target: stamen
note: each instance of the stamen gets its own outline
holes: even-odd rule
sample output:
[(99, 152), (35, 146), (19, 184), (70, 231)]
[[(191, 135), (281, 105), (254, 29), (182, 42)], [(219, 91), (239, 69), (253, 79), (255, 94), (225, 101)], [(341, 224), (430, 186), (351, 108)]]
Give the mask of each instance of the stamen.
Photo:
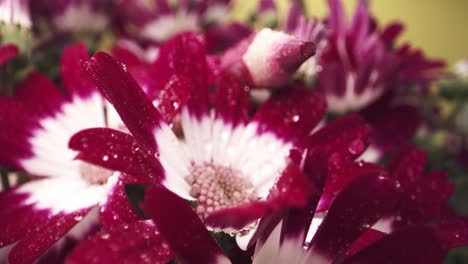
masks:
[(209, 163), (205, 163), (201, 165), (194, 165), (191, 169), (190, 175), (186, 176), (186, 180), (191, 186), (190, 195), (197, 199), (196, 211), (203, 219), (209, 214), (220, 209), (232, 207), (255, 199), (256, 197), (254, 190), (253, 185), (245, 179), (240, 171), (228, 167), (216, 165)]
[(113, 174), (113, 172), (104, 168), (85, 162), (81, 162), (80, 167), (80, 173), (82, 178), (86, 181), (91, 184), (95, 184), (99, 185), (107, 183), (108, 178)]

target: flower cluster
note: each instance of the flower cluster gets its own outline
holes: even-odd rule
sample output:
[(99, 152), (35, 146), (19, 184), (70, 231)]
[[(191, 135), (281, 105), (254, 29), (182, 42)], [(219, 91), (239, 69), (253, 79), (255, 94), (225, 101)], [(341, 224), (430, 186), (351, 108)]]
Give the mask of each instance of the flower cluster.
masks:
[[(340, 0), (329, 0), (330, 14), (326, 19), (307, 19), (301, 1), (292, 1), (286, 20), (281, 25), (274, 1), (261, 0), (251, 25), (233, 21), (228, 17), (232, 3), (223, 0), (173, 1), (102, 1), (92, 0), (58, 1), (54, 0), (22, 1), (0, 0), (0, 16), (12, 24), (27, 22), (35, 40), (33, 49), (26, 51), (2, 39), (0, 50), (0, 67), (12, 76), (4, 79), (0, 101), (0, 165), (4, 167), (0, 197), (0, 261), (14, 264), (35, 263), (356, 263), (442, 263), (451, 249), (468, 245), (468, 220), (456, 212), (449, 203), (454, 187), (445, 171), (432, 169), (426, 151), (410, 143), (417, 130), (430, 124), (414, 97), (426, 97), (431, 82), (441, 76), (443, 62), (427, 59), (421, 51), (394, 43), (403, 26), (393, 23), (380, 32), (364, 0), (359, 1), (352, 21), (348, 24)], [(82, 41), (61, 48), (59, 66), (48, 60), (56, 48), (77, 38)]]

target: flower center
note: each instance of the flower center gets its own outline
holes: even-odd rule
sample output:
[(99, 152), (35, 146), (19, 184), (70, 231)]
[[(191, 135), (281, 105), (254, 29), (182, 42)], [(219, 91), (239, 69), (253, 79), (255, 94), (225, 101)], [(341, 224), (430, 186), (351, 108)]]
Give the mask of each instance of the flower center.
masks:
[(201, 165), (195, 165), (191, 168), (190, 175), (186, 177), (186, 181), (191, 185), (190, 194), (192, 197), (197, 198), (196, 212), (204, 219), (209, 214), (217, 210), (225, 208), (233, 207), (245, 202), (251, 201), (256, 199), (256, 194), (255, 196), (253, 185), (245, 179), (240, 171), (228, 167), (216, 165), (209, 163), (205, 163)]
[(100, 185), (107, 183), (108, 178), (114, 173), (110, 170), (85, 162), (81, 162), (80, 166), (80, 170), (81, 178), (88, 182), (89, 184)]

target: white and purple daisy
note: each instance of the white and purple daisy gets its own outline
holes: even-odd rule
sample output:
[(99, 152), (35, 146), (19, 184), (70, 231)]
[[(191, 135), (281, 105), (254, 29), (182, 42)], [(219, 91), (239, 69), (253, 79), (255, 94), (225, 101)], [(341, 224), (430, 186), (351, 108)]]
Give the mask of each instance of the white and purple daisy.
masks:
[[(65, 93), (61, 92), (54, 84), (40, 73), (32, 73), (20, 84), (14, 97), (0, 96), (0, 122), (2, 129), (0, 136), (0, 147), (9, 151), (3, 151), (0, 155), (1, 164), (31, 174), (34, 179), (19, 186), (0, 193), (0, 202), (2, 209), (0, 213), (0, 222), (2, 229), (0, 236), (0, 247), (14, 245), (10, 248), (9, 263), (28, 263), (33, 261), (64, 236), (75, 239), (83, 237), (91, 225), (96, 223), (96, 213), (90, 215), (90, 211), (99, 205), (100, 209), (98, 214), (101, 224), (108, 226), (130, 220), (137, 219), (125, 194), (124, 186), (120, 178), (120, 174), (82, 161), (75, 160), (76, 152), (68, 148), (68, 141), (73, 134), (84, 129), (94, 127), (112, 127), (118, 129), (125, 128), (112, 106), (106, 104), (100, 93), (83, 74), (80, 63), (90, 58), (83, 44), (67, 47), (62, 56), (61, 70)], [(70, 233), (76, 224), (81, 227)], [(87, 223), (82, 223), (82, 219), (88, 219)]]
[[(118, 131), (109, 129), (90, 129), (77, 133), (70, 142), (70, 147), (81, 152), (77, 158), (102, 166), (122, 171), (134, 175), (140, 175), (161, 183), (181, 197), (196, 203), (195, 210), (210, 228), (231, 233), (248, 232), (263, 215), (287, 206), (302, 206), (310, 190), (298, 165), (303, 145), (302, 137), (310, 132), (321, 119), (326, 105), (322, 98), (310, 90), (294, 86), (278, 93), (260, 107), (252, 117), (248, 118), (248, 89), (242, 80), (227, 73), (218, 76), (214, 82), (210, 82), (207, 61), (202, 43), (193, 34), (182, 34), (166, 44), (172, 51), (161, 53), (169, 62), (165, 67), (173, 70), (166, 72), (161, 68), (161, 75), (167, 75), (167, 85), (182, 84), (190, 88), (188, 103), (180, 108), (180, 119), (183, 135), (177, 136), (167, 122), (175, 115), (174, 105), (159, 105), (157, 101), (152, 103), (128, 73), (107, 54), (97, 53), (86, 65), (86, 69), (119, 113), (133, 137)], [(211, 84), (215, 85), (215, 91), (211, 92)], [(185, 96), (178, 93), (177, 97)]]

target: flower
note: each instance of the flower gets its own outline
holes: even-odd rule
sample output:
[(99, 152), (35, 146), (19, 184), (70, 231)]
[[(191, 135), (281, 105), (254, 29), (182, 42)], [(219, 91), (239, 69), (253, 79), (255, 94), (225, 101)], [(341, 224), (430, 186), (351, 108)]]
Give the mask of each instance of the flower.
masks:
[[(160, 182), (182, 198), (196, 202), (196, 212), (210, 228), (230, 233), (248, 232), (261, 216), (288, 206), (302, 206), (310, 190), (299, 168), (300, 153), (303, 139), (321, 119), (325, 109), (325, 103), (322, 98), (310, 90), (300, 87), (293, 87), (280, 92), (260, 107), (252, 118), (248, 118), (248, 90), (243, 81), (227, 73), (219, 76), (212, 82), (203, 45), (195, 35), (187, 33), (179, 36), (166, 43), (167, 51), (161, 53), (160, 61), (165, 62), (166, 71), (159, 67), (160, 78), (167, 77), (164, 85), (177, 87), (177, 93), (172, 95), (175, 103), (163, 105), (151, 102), (127, 72), (106, 53), (97, 53), (86, 64), (86, 70), (116, 109), (134, 137), (112, 129), (90, 129), (79, 132), (70, 140), (70, 147), (80, 152), (79, 159), (134, 175), (144, 176), (156, 183)], [(179, 111), (183, 136), (176, 136), (168, 123)], [(211, 82), (216, 88), (214, 94), (209, 93)], [(285, 195), (287, 190), (293, 190), (292, 194)]]
[(330, 34), (328, 47), (319, 60), (321, 70), (318, 75), (318, 87), (326, 96), (330, 111), (337, 113), (343, 113), (360, 110), (368, 106), (390, 90), (400, 90), (405, 89), (410, 85), (424, 86), (435, 77), (433, 71), (444, 65), (443, 61), (426, 59), (422, 51), (412, 50), (408, 44), (394, 49), (394, 41), (402, 30), (402, 25), (397, 23), (388, 25), (382, 32), (376, 30), (375, 21), (371, 18), (365, 1), (359, 1), (352, 22), (347, 25), (342, 5), (340, 0), (329, 0), (330, 12), (328, 23)]
[[(74, 160), (76, 153), (68, 148), (69, 138), (75, 133), (86, 128), (107, 126), (120, 129), (125, 129), (112, 107), (105, 103), (100, 93), (85, 77), (81, 70), (81, 62), (90, 58), (83, 44), (67, 47), (62, 56), (61, 71), (66, 94), (62, 93), (54, 84), (41, 74), (36, 72), (29, 75), (18, 87), (15, 97), (0, 96), (0, 122), (2, 129), (0, 136), (0, 147), (10, 150), (0, 153), (0, 164), (31, 174), (34, 179), (19, 186), (0, 193), (0, 202), (2, 209), (0, 213), (2, 231), (0, 237), (0, 247), (14, 244), (9, 255), (9, 263), (25, 263), (32, 262), (42, 254), (57, 241), (64, 237), (70, 238), (74, 240), (82, 238), (96, 222), (98, 214), (101, 225), (107, 226), (137, 219), (126, 196), (120, 174), (82, 161)], [(91, 211), (99, 205), (100, 210)]]
[(201, 31), (213, 27), (215, 28), (223, 24), (227, 24), (230, 0), (224, 0), (181, 1), (175, 5), (168, 0), (160, 1), (140, 1), (120, 0), (114, 6), (114, 11), (115, 23), (120, 31), (123, 35), (132, 37), (138, 40), (155, 43), (162, 44), (176, 34), (187, 31)]
[(315, 54), (315, 44), (308, 40), (304, 40), (282, 32), (269, 29), (262, 29), (241, 41), (237, 44), (220, 55), (220, 65), (221, 71), (230, 70), (246, 79), (249, 84), (255, 87), (262, 88), (277, 88), (288, 84), (295, 73), (305, 61)]
[[(338, 261), (344, 263), (441, 263), (450, 248), (462, 246), (468, 244), (468, 223), (466, 219), (452, 217), (443, 221), (416, 223), (393, 230), (387, 234), (376, 229), (380, 219), (390, 213), (399, 214), (410, 207), (413, 212), (424, 212), (430, 202), (422, 204), (415, 203), (405, 204), (407, 200), (401, 193), (409, 194), (408, 185), (402, 187), (394, 184), (404, 180), (393, 170), (391, 178), (382, 167), (370, 164), (352, 162), (347, 163), (348, 170), (337, 179), (346, 181), (336, 195), (324, 216), (314, 217), (315, 208), (324, 194), (319, 188), (310, 198), (307, 206), (278, 212), (263, 217), (251, 244), (255, 249), (245, 261), (236, 259), (236, 263), (334, 263)], [(235, 256), (228, 258), (217, 244), (197, 215), (185, 201), (160, 185), (154, 185), (147, 189), (143, 206), (146, 213), (158, 227), (158, 231), (153, 234), (139, 235), (139, 228), (127, 227), (125, 234), (137, 241), (146, 237), (147, 240), (163, 239), (169, 246), (179, 263), (231, 263)], [(324, 155), (313, 151), (306, 160), (306, 172), (311, 182), (324, 182), (320, 178), (326, 177), (327, 183), (331, 174), (327, 172), (332, 155)], [(101, 247), (106, 248), (116, 241), (107, 241), (94, 237), (70, 255), (70, 260), (82, 259), (81, 254), (98, 240), (102, 242)], [(85, 258), (89, 259), (102, 259), (115, 257), (122, 253), (118, 248), (112, 252), (96, 250)], [(152, 248), (132, 248), (133, 254), (138, 256), (140, 252), (160, 252), (165, 246), (156, 245)], [(397, 157), (394, 161), (405, 172), (412, 171), (412, 164)], [(445, 197), (427, 189), (437, 199)], [(339, 121), (342, 125), (350, 121)], [(140, 260), (134, 263), (146, 263)], [(408, 219), (402, 214), (402, 218)]]
[(33, 17), (36, 19), (43, 19), (52, 27), (55, 32), (66, 33), (75, 33), (79, 32), (94, 33), (99, 33), (104, 31), (109, 25), (109, 18), (106, 14), (106, 1), (100, 0), (79, 0), (75, 1), (59, 0), (40, 0), (36, 1), (31, 1), (31, 6)]

